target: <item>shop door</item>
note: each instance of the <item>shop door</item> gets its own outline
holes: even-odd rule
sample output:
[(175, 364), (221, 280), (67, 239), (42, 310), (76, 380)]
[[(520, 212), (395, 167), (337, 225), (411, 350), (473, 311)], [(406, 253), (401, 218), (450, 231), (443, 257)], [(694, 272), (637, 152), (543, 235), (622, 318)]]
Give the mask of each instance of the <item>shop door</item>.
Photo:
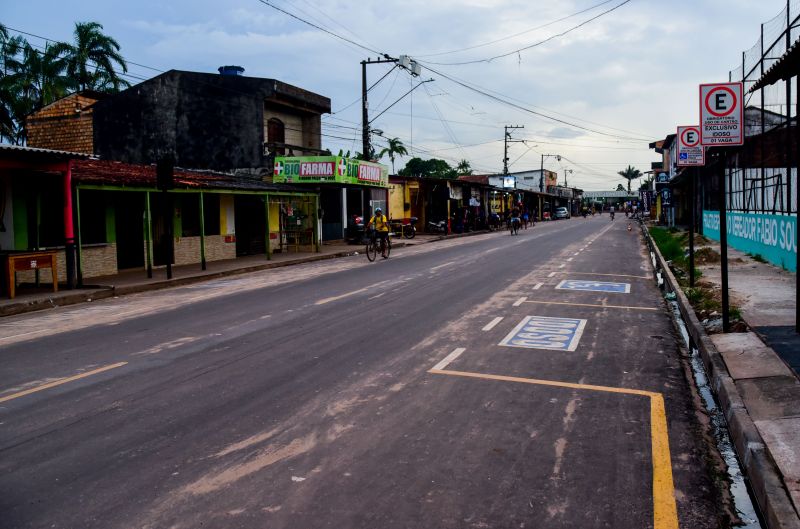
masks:
[(236, 195), (234, 199), (235, 216), (236, 250), (237, 256), (266, 254), (265, 240), (266, 234), (266, 213), (263, 198), (258, 196), (244, 195)]
[(330, 188), (320, 190), (320, 207), (323, 211), (322, 224), (322, 238), (324, 241), (335, 240), (339, 240), (343, 238), (343, 233), (342, 212), (343, 208), (342, 203), (342, 188)]
[(144, 227), (145, 203), (145, 197), (143, 193), (122, 192), (115, 194), (114, 200), (117, 254), (117, 269), (143, 268), (145, 264)]

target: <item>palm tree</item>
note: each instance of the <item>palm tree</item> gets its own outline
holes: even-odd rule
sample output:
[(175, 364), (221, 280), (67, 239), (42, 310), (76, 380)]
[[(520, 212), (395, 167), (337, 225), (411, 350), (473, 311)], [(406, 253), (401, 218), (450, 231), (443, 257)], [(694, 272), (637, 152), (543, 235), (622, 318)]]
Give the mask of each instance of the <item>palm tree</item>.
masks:
[(63, 43), (57, 44), (57, 51), (65, 53), (67, 57), (67, 72), (71, 79), (75, 90), (82, 91), (89, 89), (107, 92), (116, 92), (123, 88), (129, 87), (130, 83), (122, 79), (115, 68), (115, 64), (119, 66), (124, 74), (128, 71), (125, 59), (119, 54), (120, 45), (115, 39), (102, 33), (103, 26), (96, 22), (80, 22), (75, 25), (73, 44)]
[(640, 177), (643, 176), (641, 172), (630, 165), (626, 169), (617, 173), (628, 181), (627, 191), (630, 195), (631, 192), (631, 181)]
[(395, 173), (395, 156), (401, 156), (408, 155), (407, 149), (399, 138), (396, 137), (388, 140), (388, 146), (380, 151), (378, 155), (379, 159), (388, 154), (392, 164), (392, 172)]
[(471, 175), (473, 171), (470, 163), (467, 159), (463, 159), (457, 164), (456, 170), (459, 175)]

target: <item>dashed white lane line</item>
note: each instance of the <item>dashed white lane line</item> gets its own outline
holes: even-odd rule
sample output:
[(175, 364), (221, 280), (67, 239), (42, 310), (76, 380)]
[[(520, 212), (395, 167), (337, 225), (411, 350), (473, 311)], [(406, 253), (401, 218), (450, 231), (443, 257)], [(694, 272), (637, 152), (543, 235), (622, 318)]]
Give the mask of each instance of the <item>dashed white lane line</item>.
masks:
[(489, 331), (495, 327), (498, 323), (504, 319), (503, 317), (497, 317), (492, 320), (492, 321), (482, 328), (483, 331)]
[(557, 272), (553, 271), (554, 272), (549, 273), (547, 277), (550, 278), (555, 276)]
[(439, 269), (445, 267), (452, 265), (456, 263), (456, 261), (450, 261), (452, 262), (447, 262), (442, 264), (435, 267), (430, 268), (430, 270), (431, 272)]
[(567, 263), (568, 262), (574, 261), (572, 260), (575, 258), (571, 257), (567, 259)]
[(565, 268), (566, 264), (562, 263), (563, 264), (559, 265), (559, 269), (561, 269)]
[(527, 297), (520, 297), (513, 305), (513, 307), (518, 307), (522, 305), (527, 299)]
[(533, 288), (533, 290), (537, 290), (541, 288), (543, 285), (543, 283), (539, 282), (541, 283), (537, 283)]
[(465, 350), (465, 348), (456, 348), (446, 357), (432, 368), (433, 371), (438, 371), (442, 370), (453, 361), (459, 357)]

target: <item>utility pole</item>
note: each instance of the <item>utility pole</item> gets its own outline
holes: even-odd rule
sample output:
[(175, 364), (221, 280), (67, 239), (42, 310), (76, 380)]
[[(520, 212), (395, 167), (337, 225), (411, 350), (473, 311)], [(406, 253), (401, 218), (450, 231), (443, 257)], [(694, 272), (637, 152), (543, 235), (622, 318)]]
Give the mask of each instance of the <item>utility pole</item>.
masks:
[(519, 129), (525, 128), (522, 126), (504, 126), (504, 155), (503, 164), (504, 168), (503, 172), (504, 176), (508, 176), (509, 173), (508, 168), (508, 143), (518, 142), (522, 142), (524, 140), (511, 140), (511, 135), (508, 130)]
[(565, 177), (564, 186), (567, 187), (568, 187), (567, 178), (567, 173), (573, 173), (573, 170), (569, 169), (565, 169)]
[(367, 88), (367, 65), (372, 64), (378, 64), (393, 63), (398, 66), (409, 71), (413, 77), (418, 77), (421, 72), (421, 68), (418, 63), (406, 55), (401, 55), (396, 59), (384, 53), (383, 58), (371, 59), (361, 61), (362, 71), (362, 160), (369, 160), (371, 151), (370, 138), (370, 122), (368, 114), (368, 92), (389, 75), (393, 68), (371, 86)]
[(559, 161), (561, 160), (561, 156), (552, 154), (543, 154), (541, 155), (540, 178), (540, 193), (544, 192), (544, 169), (543, 167), (545, 157), (555, 157)]

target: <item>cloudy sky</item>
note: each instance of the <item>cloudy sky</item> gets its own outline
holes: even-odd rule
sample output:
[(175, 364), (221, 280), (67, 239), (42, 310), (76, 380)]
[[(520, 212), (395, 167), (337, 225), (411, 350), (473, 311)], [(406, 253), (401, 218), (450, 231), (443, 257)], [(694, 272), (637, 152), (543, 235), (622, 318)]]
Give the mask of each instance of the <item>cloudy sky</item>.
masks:
[[(170, 69), (212, 72), (225, 63), (245, 66), (246, 75), (278, 79), (332, 98), (333, 114), (323, 117), (323, 148), (360, 151), (361, 60), (381, 54), (413, 56), (425, 67), (419, 79), (384, 64), (367, 68), (370, 84), (390, 72), (370, 93), (370, 115), (377, 115), (420, 81), (433, 78), (376, 119), (372, 125), (387, 137), (399, 137), (415, 156), (443, 158), (453, 165), (465, 158), (479, 174), (502, 171), (504, 124), (525, 126), (514, 132), (509, 154), (511, 171), (539, 169), (542, 154), (561, 155), (546, 158), (545, 167), (568, 176), (569, 183), (590, 190), (611, 189), (625, 181), (615, 174), (630, 164), (644, 171), (657, 159), (647, 144), (698, 120), (698, 83), (728, 81), (728, 72), (741, 62), (741, 54), (758, 40), (761, 23), (773, 19), (787, 5), (781, 0), (559, 0), (358, 0), (262, 0), (194, 1), (44, 0), (6, 3), (0, 13), (0, 23), (37, 36), (26, 36), (32, 44), (43, 45), (41, 38), (68, 41), (75, 21), (98, 21), (121, 45), (121, 52), (129, 62), (132, 83)], [(353, 42), (347, 42), (301, 22), (299, 17)], [(295, 19), (268, 4), (296, 15)]]

